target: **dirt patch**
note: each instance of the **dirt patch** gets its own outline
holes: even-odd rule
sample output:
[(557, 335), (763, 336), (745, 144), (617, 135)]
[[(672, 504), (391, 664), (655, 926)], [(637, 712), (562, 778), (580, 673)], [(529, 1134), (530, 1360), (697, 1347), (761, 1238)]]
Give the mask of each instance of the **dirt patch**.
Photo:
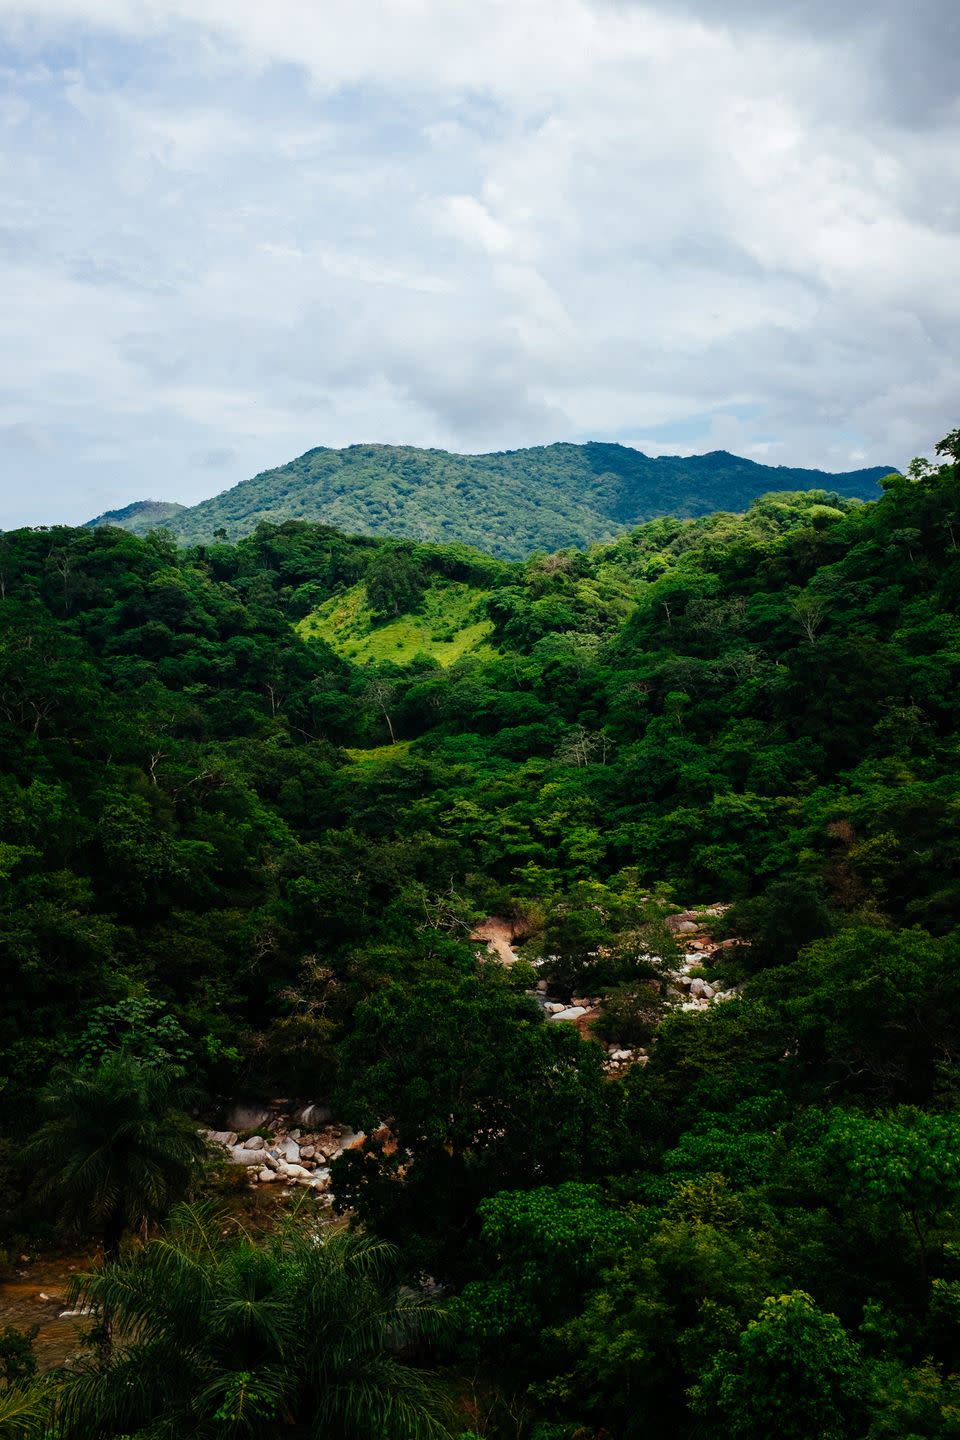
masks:
[(490, 916), (480, 924), (472, 934), (471, 939), (485, 942), (489, 951), (497, 956), (503, 965), (512, 965), (518, 958), (513, 946), (518, 937), (514, 925), (502, 916)]

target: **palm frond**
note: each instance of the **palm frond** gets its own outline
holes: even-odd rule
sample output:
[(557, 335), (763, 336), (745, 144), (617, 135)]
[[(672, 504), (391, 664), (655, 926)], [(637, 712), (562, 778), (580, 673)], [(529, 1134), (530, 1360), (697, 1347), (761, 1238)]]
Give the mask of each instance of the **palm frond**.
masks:
[(51, 1389), (48, 1383), (42, 1381), (27, 1385), (11, 1386), (0, 1392), (0, 1437), (4, 1440), (28, 1440), (43, 1433), (51, 1407)]

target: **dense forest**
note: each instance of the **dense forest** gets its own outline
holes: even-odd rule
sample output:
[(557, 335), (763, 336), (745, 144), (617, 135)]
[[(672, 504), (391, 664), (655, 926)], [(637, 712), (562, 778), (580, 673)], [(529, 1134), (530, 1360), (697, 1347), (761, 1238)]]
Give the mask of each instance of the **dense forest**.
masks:
[(140, 535), (165, 525), (185, 544), (209, 543), (218, 538), (234, 541), (250, 534), (261, 521), (277, 523), (292, 519), (322, 522), (350, 532), (387, 535), (427, 542), (469, 543), (502, 558), (526, 559), (532, 551), (601, 542), (656, 516), (691, 518), (722, 510), (742, 511), (763, 491), (824, 488), (852, 498), (878, 498), (878, 482), (894, 467), (874, 467), (841, 474), (761, 464), (720, 451), (698, 456), (648, 456), (630, 446), (596, 443), (558, 444), (492, 454), (468, 455), (403, 446), (355, 445), (340, 450), (320, 447), (191, 507), (166, 502), (142, 501), (105, 514), (89, 523), (118, 525)]
[[(481, 1436), (488, 1440), (874, 1440), (960, 1436), (960, 778), (960, 431), (867, 503), (829, 489), (771, 492), (743, 513), (656, 519), (609, 543), (505, 561), (466, 546), (349, 535), (302, 519), (260, 524), (246, 538), (181, 547), (162, 529), (140, 538), (118, 527), (26, 530), (0, 535), (0, 964), (0, 1204), (8, 1270), (56, 1245), (99, 1247), (71, 1284), (84, 1349), (62, 1369), (45, 1372), (26, 1329), (0, 1331), (0, 1436)], [(246, 1180), (201, 1138), (230, 1102), (319, 1104), (363, 1137), (331, 1163), (329, 1199), (303, 1187), (253, 1216)], [(520, 957), (506, 965), (476, 937), (495, 916)]]

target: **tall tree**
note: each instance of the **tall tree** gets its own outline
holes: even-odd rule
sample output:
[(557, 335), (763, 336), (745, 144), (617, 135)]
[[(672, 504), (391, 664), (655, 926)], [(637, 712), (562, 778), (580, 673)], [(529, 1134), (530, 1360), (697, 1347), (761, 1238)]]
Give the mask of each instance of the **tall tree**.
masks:
[(433, 1303), (395, 1283), (395, 1252), (372, 1238), (333, 1230), (319, 1238), (313, 1226), (293, 1219), (262, 1247), (212, 1209), (184, 1206), (175, 1211), (164, 1235), (111, 1267), (77, 1278), (72, 1297), (113, 1313), (118, 1343), (111, 1366), (80, 1365), (67, 1381), (62, 1406), (63, 1429), (70, 1438), (148, 1434), (160, 1440), (209, 1435), (272, 1437), (280, 1433), (360, 1440), (440, 1440), (449, 1434), (447, 1397), (435, 1377), (407, 1362), (406, 1351), (435, 1331), (442, 1319)]
[(105, 1261), (117, 1261), (124, 1232), (160, 1218), (186, 1192), (204, 1157), (204, 1143), (194, 1123), (178, 1107), (177, 1083), (166, 1070), (150, 1066), (120, 1051), (109, 1054), (91, 1072), (64, 1069), (55, 1075), (40, 1101), (43, 1123), (23, 1153), (33, 1168), (38, 1197), (52, 1206), (62, 1230), (69, 1235), (96, 1234), (102, 1243)]

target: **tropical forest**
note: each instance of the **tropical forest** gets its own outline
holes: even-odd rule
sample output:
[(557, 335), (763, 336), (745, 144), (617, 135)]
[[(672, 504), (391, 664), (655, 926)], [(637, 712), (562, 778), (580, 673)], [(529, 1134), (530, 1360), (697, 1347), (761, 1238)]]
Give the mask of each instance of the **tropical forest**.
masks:
[(739, 510), (652, 519), (600, 543), (526, 552), (349, 532), (310, 519), (259, 519), (246, 534), (191, 542), (165, 528), (42, 526), (0, 533), (0, 1436), (7, 1440), (179, 1440), (183, 1437), (350, 1440), (944, 1440), (960, 1431), (960, 430), (865, 499), (826, 488), (772, 489)]

